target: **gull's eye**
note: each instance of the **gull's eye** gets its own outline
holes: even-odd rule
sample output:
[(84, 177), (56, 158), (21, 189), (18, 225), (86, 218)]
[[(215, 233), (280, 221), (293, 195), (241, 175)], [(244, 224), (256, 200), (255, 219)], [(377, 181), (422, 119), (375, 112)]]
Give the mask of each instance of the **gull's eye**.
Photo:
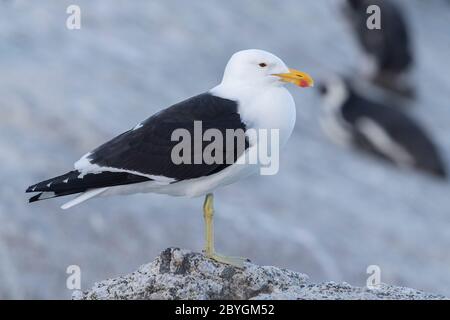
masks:
[(265, 63), (259, 63), (259, 66), (263, 68), (268, 66), (267, 65), (266, 63)]
[(318, 87), (319, 91), (320, 94), (322, 95), (326, 95), (328, 93), (328, 89), (326, 85), (322, 83), (320, 83)]

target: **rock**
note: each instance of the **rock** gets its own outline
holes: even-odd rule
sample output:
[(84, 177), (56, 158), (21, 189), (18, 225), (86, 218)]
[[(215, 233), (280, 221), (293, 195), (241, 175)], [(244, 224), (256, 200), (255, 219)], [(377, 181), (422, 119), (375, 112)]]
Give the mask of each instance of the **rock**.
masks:
[(196, 300), (215, 299), (359, 299), (447, 299), (444, 296), (429, 294), (414, 289), (384, 285), (376, 289), (353, 287), (348, 284), (330, 282), (318, 284), (311, 283), (307, 275), (271, 266), (258, 266), (250, 263), (246, 264), (243, 270), (215, 262), (198, 253), (176, 248), (167, 248), (153, 262), (142, 266), (136, 271), (130, 274), (96, 283), (92, 289), (86, 292), (76, 291), (71, 298), (76, 300), (91, 299), (188, 299)]

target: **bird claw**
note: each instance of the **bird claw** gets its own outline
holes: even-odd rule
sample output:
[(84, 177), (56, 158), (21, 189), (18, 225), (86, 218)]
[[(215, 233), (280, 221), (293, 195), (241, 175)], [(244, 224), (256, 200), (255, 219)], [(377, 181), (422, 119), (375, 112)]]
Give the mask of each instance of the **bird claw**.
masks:
[(248, 258), (240, 257), (229, 256), (225, 256), (213, 253), (214, 254), (206, 254), (206, 257), (215, 261), (219, 263), (230, 265), (240, 269), (244, 269), (245, 263), (247, 263), (251, 262)]

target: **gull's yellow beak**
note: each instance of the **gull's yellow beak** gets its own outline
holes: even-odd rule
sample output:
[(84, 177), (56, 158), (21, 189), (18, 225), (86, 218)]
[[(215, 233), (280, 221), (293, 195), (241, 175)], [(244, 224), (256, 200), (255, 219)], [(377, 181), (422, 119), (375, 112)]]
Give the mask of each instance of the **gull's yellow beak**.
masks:
[(275, 74), (272, 75), (280, 77), (282, 81), (295, 84), (296, 85), (303, 88), (312, 87), (314, 86), (314, 81), (311, 76), (306, 73), (293, 69), (289, 69), (289, 73)]

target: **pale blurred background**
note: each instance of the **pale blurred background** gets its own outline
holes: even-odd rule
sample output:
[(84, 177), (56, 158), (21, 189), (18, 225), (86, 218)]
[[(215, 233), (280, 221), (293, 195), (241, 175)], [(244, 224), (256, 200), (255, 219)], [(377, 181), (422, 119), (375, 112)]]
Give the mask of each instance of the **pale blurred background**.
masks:
[[(59, 209), (65, 198), (28, 205), (24, 191), (29, 184), (69, 171), (74, 161), (97, 145), (130, 128), (159, 109), (209, 89), (220, 81), (225, 64), (232, 53), (241, 49), (258, 48), (275, 53), (290, 66), (317, 75), (327, 70), (352, 73), (359, 49), (341, 15), (338, 0), (300, 1), (214, 0), (104, 1), (36, 1), (0, 0), (0, 298), (69, 298), (72, 292), (66, 288), (66, 267), (75, 264), (81, 266), (83, 290), (89, 288), (94, 282), (133, 271), (140, 265), (153, 260), (160, 251), (171, 245), (200, 251), (203, 243), (202, 199), (173, 198), (152, 194), (91, 200), (67, 212)], [(216, 223), (218, 251), (225, 254), (247, 256), (255, 263), (280, 266), (308, 274), (313, 281), (345, 281), (353, 285), (365, 286), (367, 265), (380, 265), (382, 282), (450, 295), (450, 185), (407, 170), (399, 170), (366, 156), (335, 146), (326, 139), (318, 124), (319, 100), (314, 91), (290, 87), (298, 108), (297, 126), (288, 146), (281, 155), (281, 171), (275, 176), (256, 176), (216, 192)], [(410, 24), (417, 58), (419, 97), (408, 111), (429, 130), (450, 167), (450, 6), (447, 0), (398, 0)], [(66, 9), (71, 3), (81, 6), (81, 30), (68, 30)]]

